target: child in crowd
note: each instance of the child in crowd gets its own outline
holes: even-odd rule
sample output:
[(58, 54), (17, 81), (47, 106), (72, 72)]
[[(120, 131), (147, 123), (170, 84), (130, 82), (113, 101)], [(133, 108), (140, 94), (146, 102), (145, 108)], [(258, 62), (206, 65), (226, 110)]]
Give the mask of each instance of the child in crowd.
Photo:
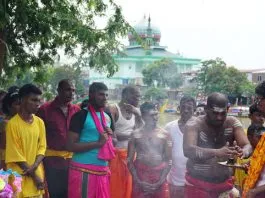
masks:
[[(244, 179), (243, 184), (244, 184), (244, 188), (243, 197), (260, 198), (261, 198), (265, 197), (265, 175), (264, 160), (262, 160), (263, 156), (262, 151), (264, 149), (265, 137), (264, 135), (265, 131), (265, 127), (258, 125), (251, 125), (248, 129), (248, 135), (247, 133), (250, 142), (254, 150), (254, 151), (251, 157), (250, 162), (248, 166), (248, 173)], [(258, 156), (261, 155), (261, 157)]]
[(254, 104), (250, 106), (249, 111), (249, 117), (251, 121), (251, 125), (254, 125), (263, 126), (264, 122), (264, 115), (263, 117), (262, 112), (259, 111), (257, 106), (258, 105)]
[[(258, 142), (261, 137), (261, 133), (265, 130), (262, 129), (265, 129), (263, 126), (264, 122), (264, 118), (262, 114), (258, 109), (256, 104), (254, 104), (250, 106), (249, 111), (249, 117), (251, 121), (251, 125), (248, 127), (247, 131), (247, 135), (250, 142), (254, 150)], [(235, 171), (235, 185), (240, 189), (238, 190), (242, 190), (243, 186), (243, 183), (247, 175), (245, 170), (237, 169)], [(240, 164), (245, 164), (249, 162), (249, 159), (238, 159), (237, 163)]]

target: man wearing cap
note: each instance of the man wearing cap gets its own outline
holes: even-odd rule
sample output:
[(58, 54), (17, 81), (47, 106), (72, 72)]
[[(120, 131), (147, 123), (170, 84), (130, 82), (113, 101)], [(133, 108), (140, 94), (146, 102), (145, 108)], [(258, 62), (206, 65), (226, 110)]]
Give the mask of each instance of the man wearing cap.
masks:
[(184, 148), (184, 155), (188, 158), (187, 165), (185, 196), (187, 198), (193, 198), (195, 194), (197, 198), (227, 196), (234, 196), (235, 189), (233, 188), (232, 175), (232, 171), (226, 166), (220, 165), (218, 162), (226, 161), (233, 156), (236, 157), (247, 157), (252, 153), (252, 148), (249, 142), (240, 122), (234, 117), (227, 116), (227, 106), (228, 102), (227, 97), (220, 93), (213, 93), (208, 97), (205, 109), (206, 115), (192, 118), (187, 122), (184, 137), (183, 150)]

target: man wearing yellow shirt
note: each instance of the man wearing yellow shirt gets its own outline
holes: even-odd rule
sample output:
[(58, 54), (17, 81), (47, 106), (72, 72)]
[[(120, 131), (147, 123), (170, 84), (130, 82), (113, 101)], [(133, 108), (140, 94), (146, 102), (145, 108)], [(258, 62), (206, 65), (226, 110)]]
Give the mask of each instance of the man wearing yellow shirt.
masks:
[(41, 198), (44, 193), (44, 171), (42, 163), (46, 149), (46, 144), (45, 127), (43, 121), (38, 117), (33, 114), (37, 112), (39, 106), (42, 92), (39, 88), (34, 85), (30, 84), (26, 84), (19, 90), (19, 94), (21, 102), (20, 110), (8, 123), (6, 129), (6, 161), (7, 167), (23, 175), (22, 180), (22, 192), (18, 196), (19, 198), (32, 197), (37, 198)]

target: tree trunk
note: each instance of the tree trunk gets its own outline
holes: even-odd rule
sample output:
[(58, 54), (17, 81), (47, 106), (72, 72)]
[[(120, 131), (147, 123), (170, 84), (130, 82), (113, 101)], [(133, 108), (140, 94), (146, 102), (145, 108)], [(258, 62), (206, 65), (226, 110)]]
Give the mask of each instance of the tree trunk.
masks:
[(0, 75), (1, 77), (4, 68), (5, 56), (6, 51), (6, 47), (4, 41), (5, 43), (4, 32), (3, 30), (0, 30)]

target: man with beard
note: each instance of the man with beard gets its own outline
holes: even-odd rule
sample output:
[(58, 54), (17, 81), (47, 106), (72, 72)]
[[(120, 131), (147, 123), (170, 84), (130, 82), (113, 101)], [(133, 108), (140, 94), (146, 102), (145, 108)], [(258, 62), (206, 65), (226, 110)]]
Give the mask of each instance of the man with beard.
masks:
[(172, 158), (173, 162), (172, 167), (168, 175), (167, 180), (169, 185), (170, 197), (184, 197), (185, 176), (187, 159), (184, 155), (183, 150), (183, 135), (186, 122), (191, 118), (194, 113), (195, 107), (196, 107), (196, 103), (194, 98), (187, 96), (185, 96), (181, 98), (180, 103), (180, 119), (171, 122), (167, 124), (165, 128), (168, 132), (172, 139), (173, 146), (172, 149)]
[(68, 79), (63, 79), (58, 83), (58, 87), (57, 89), (58, 95), (53, 101), (43, 104), (40, 108), (37, 115), (42, 118), (44, 122), (46, 127), (47, 145), (47, 150), (45, 156), (44, 162), (46, 177), (48, 185), (49, 193), (51, 198), (63, 198), (67, 197), (68, 175), (68, 170), (69, 162), (72, 156), (71, 152), (66, 151), (66, 137), (69, 127), (71, 118), (80, 108), (76, 105), (70, 104), (74, 96), (75, 90), (74, 84)]
[(110, 198), (109, 180), (110, 172), (108, 164), (108, 161), (114, 158), (115, 154), (114, 146), (112, 144), (112, 130), (109, 128), (111, 123), (111, 118), (104, 112), (104, 108), (107, 102), (108, 93), (107, 95), (108, 88), (104, 83), (94, 82), (89, 89), (89, 98), (88, 107), (78, 112), (72, 117), (69, 132), (68, 131), (67, 146), (68, 150), (74, 153), (70, 165), (69, 170), (68, 193), (69, 198), (91, 197), (96, 198)]
[[(116, 151), (116, 157), (110, 163), (111, 172), (112, 172), (110, 180), (111, 193), (111, 197), (120, 198), (131, 198), (132, 182), (131, 175), (127, 167), (127, 154), (128, 142), (130, 138), (132, 133), (135, 129), (140, 127), (143, 123), (141, 117), (140, 111), (137, 107), (139, 103), (140, 99), (140, 92), (138, 88), (132, 85), (125, 87), (122, 91), (122, 97), (121, 101), (117, 104), (110, 106), (109, 109), (115, 122), (115, 127), (116, 145), (115, 143)], [(119, 186), (119, 188), (116, 187)]]
[(227, 108), (228, 100), (222, 93), (213, 93), (208, 97), (205, 109), (206, 115), (192, 118), (187, 122), (184, 137), (183, 147), (184, 151), (184, 155), (188, 158), (187, 165), (185, 196), (187, 198), (193, 198), (195, 194), (197, 198), (211, 197), (216, 198), (220, 196), (233, 196), (233, 190), (232, 173), (228, 167), (220, 165), (217, 163), (225, 161), (232, 157), (249, 157), (252, 151), (252, 148), (245, 134), (241, 124), (236, 118), (227, 116)]

